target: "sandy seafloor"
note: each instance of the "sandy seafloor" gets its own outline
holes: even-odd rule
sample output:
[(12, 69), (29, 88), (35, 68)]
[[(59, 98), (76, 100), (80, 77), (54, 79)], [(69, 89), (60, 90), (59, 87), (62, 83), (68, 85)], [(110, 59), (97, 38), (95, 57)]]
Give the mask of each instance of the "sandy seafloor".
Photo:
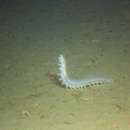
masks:
[[(0, 130), (130, 130), (130, 3), (126, 0), (122, 1), (113, 0), (109, 1), (105, 0), (60, 0), (47, 2), (38, 0), (37, 1), (25, 0), (9, 1), (8, 0), (1, 2), (0, 6)], [(64, 55), (67, 61), (67, 69), (70, 76), (79, 79), (91, 76), (109, 76), (114, 80), (114, 84), (99, 86), (94, 86), (77, 90), (66, 89), (62, 87), (54, 81), (54, 77), (58, 72), (57, 60), (60, 54)]]

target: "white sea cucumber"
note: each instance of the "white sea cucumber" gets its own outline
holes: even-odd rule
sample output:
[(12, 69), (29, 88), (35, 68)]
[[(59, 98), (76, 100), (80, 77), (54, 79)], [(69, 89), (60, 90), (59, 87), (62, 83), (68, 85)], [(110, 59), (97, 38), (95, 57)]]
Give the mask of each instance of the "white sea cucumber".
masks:
[(108, 83), (107, 84), (114, 82), (113, 81), (112, 79), (107, 77), (108, 78), (104, 77), (106, 78), (94, 77), (82, 80), (78, 80), (70, 78), (67, 73), (66, 64), (66, 62), (64, 56), (61, 54), (58, 59), (59, 70), (58, 77), (59, 75), (59, 80), (61, 84), (62, 85), (66, 87), (66, 88), (70, 88), (75, 89), (87, 87), (96, 85), (95, 86), (101, 85), (104, 84)]

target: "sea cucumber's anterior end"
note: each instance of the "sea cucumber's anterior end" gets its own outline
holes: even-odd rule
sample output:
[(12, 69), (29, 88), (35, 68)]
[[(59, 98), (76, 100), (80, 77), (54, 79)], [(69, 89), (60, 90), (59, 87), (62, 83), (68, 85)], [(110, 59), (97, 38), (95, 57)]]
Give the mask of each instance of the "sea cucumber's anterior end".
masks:
[(59, 56), (59, 61), (63, 61), (64, 59), (63, 55), (61, 53)]
[(63, 54), (60, 54), (59, 57), (63, 57)]

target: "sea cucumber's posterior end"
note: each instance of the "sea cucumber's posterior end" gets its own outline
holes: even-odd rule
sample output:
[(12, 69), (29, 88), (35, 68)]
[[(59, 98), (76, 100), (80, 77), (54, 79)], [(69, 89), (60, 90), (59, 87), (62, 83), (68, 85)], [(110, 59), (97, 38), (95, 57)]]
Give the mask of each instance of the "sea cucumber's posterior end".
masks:
[(109, 78), (107, 81), (108, 84), (113, 84), (114, 83), (114, 79), (113, 78)]
[(113, 82), (114, 84), (115, 80), (111, 78), (110, 80), (112, 84)]

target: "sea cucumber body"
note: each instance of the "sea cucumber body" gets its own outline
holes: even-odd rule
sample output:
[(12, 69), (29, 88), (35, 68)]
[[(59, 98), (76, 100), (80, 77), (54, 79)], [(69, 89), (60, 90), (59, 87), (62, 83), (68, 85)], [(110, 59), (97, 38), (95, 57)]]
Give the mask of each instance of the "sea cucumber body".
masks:
[(69, 78), (68, 74), (67, 73), (66, 67), (66, 63), (65, 59), (63, 55), (60, 55), (59, 58), (59, 63), (58, 61), (59, 69), (59, 75), (58, 73), (59, 77), (59, 80), (61, 84), (67, 88), (78, 89), (78, 88), (82, 88), (92, 86), (96, 85), (94, 86), (102, 85), (108, 83), (112, 83), (113, 81), (112, 79), (108, 78), (103, 78), (95, 77), (87, 79), (82, 80), (78, 80)]

